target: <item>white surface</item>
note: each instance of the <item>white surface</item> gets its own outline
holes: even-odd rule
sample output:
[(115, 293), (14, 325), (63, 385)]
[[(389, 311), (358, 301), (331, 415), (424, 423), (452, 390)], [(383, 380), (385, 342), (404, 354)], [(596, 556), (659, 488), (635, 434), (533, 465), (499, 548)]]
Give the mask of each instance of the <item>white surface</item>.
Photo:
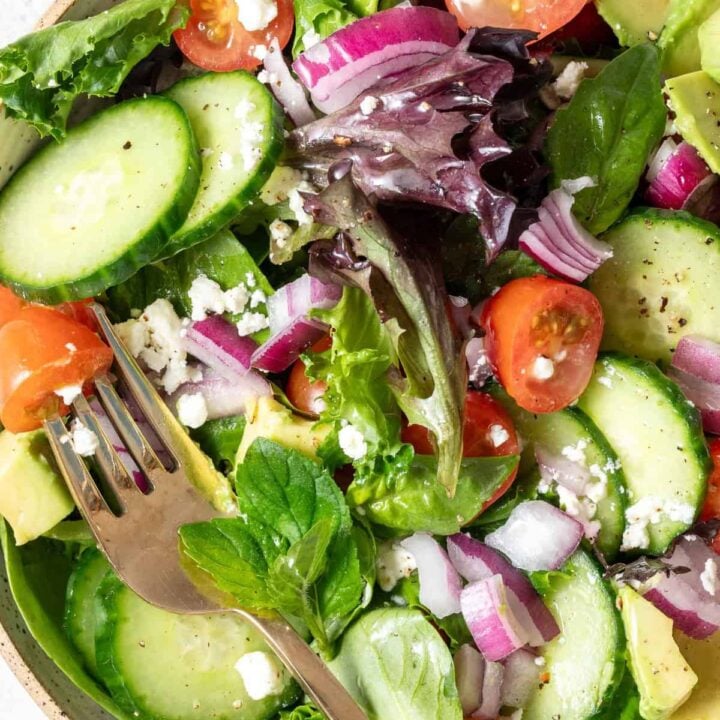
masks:
[[(0, 47), (10, 42), (31, 30), (34, 24), (42, 14), (51, 4), (52, 0), (0, 0)], [(16, 679), (2, 659), (0, 659), (0, 720), (45, 720), (45, 716), (34, 703)]]

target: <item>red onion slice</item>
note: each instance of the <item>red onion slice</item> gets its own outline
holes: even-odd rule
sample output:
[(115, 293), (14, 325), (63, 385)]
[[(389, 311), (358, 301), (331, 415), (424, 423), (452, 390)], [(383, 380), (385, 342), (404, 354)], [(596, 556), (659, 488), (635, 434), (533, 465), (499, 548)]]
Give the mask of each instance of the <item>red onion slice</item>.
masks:
[(283, 286), (267, 299), (270, 332), (274, 335), (284, 329), (298, 317), (306, 316), (311, 309), (329, 309), (334, 307), (339, 301), (342, 295), (342, 288), (338, 285), (330, 283), (325, 283), (306, 273), (296, 280)]
[(667, 138), (660, 147), (650, 164), (647, 175), (650, 184), (645, 195), (647, 202), (656, 207), (675, 210), (682, 209), (693, 191), (712, 173), (693, 146), (683, 141), (678, 144), (671, 138)]
[(484, 674), (482, 690), (482, 701), (480, 707), (470, 716), (481, 720), (496, 720), (501, 708), (501, 696), (504, 673), (504, 668), (501, 663), (488, 661), (486, 664)]
[(464, 716), (468, 716), (480, 707), (482, 701), (483, 683), (485, 671), (485, 661), (481, 654), (470, 644), (464, 644), (457, 651), (454, 656), (455, 677), (460, 701)]
[(540, 445), (535, 446), (535, 455), (542, 479), (549, 483), (557, 483), (577, 495), (584, 495), (591, 478), (589, 468), (560, 455), (553, 455)]
[(210, 316), (204, 320), (192, 323), (186, 330), (186, 334), (183, 338), (183, 346), (186, 352), (196, 358), (222, 376), (231, 381), (243, 377), (250, 369), (253, 352), (258, 348), (257, 343), (249, 337), (241, 337), (234, 325), (218, 315)]
[(400, 544), (413, 555), (417, 564), (419, 579), (420, 601), (432, 614), (441, 619), (450, 615), (460, 612), (460, 596), (462, 588), (462, 583), (456, 570), (450, 561), (444, 549), (428, 533), (417, 533), (403, 540)]
[(450, 560), (461, 576), (470, 582), (486, 579), (498, 574), (502, 576), (519, 621), (526, 627), (528, 634), (528, 641), (531, 646), (537, 647), (553, 639), (560, 631), (554, 618), (526, 576), (514, 567), (504, 558), (485, 544), (467, 535), (459, 533), (448, 538), (447, 547)]
[(486, 536), (485, 543), (506, 556), (515, 567), (528, 571), (558, 570), (576, 550), (584, 535), (583, 525), (552, 505), (543, 501), (529, 501), (520, 504), (512, 512), (504, 525)]
[(354, 100), (364, 91), (386, 77), (415, 66), (445, 52), (456, 45), (459, 39), (459, 30), (455, 19), (448, 13), (429, 7), (395, 7), (361, 19), (337, 31), (327, 38), (304, 52), (294, 61), (293, 68), (303, 84), (310, 90), (314, 104), (325, 113), (331, 113), (344, 107)]
[(272, 337), (255, 351), (252, 358), (253, 367), (268, 372), (277, 373), (282, 372), (295, 362), (301, 354), (324, 336), (328, 330), (328, 326), (316, 320), (309, 320), (303, 317), (297, 317), (287, 327)]
[(538, 686), (540, 670), (536, 661), (539, 657), (525, 649), (519, 649), (506, 658), (504, 665), (505, 670), (501, 694), (501, 705), (516, 708), (522, 708), (527, 704), (534, 690)]
[(266, 70), (270, 76), (269, 87), (292, 121), (298, 127), (311, 123), (317, 118), (309, 103), (303, 86), (293, 77), (281, 51), (277, 38), (273, 38), (263, 61)]

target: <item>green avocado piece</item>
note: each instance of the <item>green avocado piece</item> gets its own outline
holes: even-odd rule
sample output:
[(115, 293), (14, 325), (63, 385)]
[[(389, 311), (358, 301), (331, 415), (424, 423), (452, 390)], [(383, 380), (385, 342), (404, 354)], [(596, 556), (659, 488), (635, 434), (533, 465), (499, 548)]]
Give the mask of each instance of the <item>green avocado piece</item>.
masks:
[(710, 16), (700, 27), (698, 31), (698, 37), (700, 49), (702, 70), (706, 72), (714, 81), (720, 82), (720, 9)]
[(618, 595), (626, 637), (631, 670), (640, 694), (640, 713), (644, 720), (666, 720), (689, 698), (698, 678), (683, 656), (673, 636), (673, 621), (629, 587), (622, 587)]
[(657, 40), (663, 28), (670, 0), (635, 0), (631, 2), (624, 0), (597, 0), (597, 7), (600, 14), (612, 28), (622, 46), (631, 46), (651, 40)]
[(670, 79), (666, 82), (665, 89), (671, 109), (676, 113), (675, 124), (685, 141), (694, 146), (711, 169), (716, 173), (720, 172), (720, 86), (705, 71), (698, 71)]
[(22, 545), (37, 538), (58, 524), (74, 509), (74, 503), (55, 464), (51, 449), (43, 431), (15, 434), (5, 430), (0, 433), (0, 513), (12, 527), (17, 545)]
[[(720, 8), (720, 0), (670, 0), (665, 26), (659, 38), (659, 45), (663, 52), (663, 68), (667, 76), (671, 78), (700, 70), (701, 66), (701, 57), (698, 31), (701, 25)], [(631, 6), (635, 10), (635, 3), (625, 3)]]
[(313, 459), (317, 459), (317, 451), (330, 432), (330, 426), (319, 424), (315, 421), (300, 417), (272, 397), (264, 396), (257, 399), (252, 406), (248, 406), (246, 414), (247, 422), (236, 457), (236, 463), (241, 463), (244, 459), (247, 451), (254, 441), (259, 438), (269, 439), (285, 447), (295, 449)]

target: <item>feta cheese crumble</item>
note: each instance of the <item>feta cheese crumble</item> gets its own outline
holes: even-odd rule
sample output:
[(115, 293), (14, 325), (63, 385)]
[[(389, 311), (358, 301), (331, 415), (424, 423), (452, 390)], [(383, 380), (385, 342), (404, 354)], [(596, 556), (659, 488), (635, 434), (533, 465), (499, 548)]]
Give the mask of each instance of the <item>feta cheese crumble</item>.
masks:
[(226, 305), (225, 294), (222, 288), (218, 283), (204, 275), (201, 275), (194, 279), (188, 292), (188, 294), (191, 304), (191, 317), (193, 321), (202, 321), (210, 314), (221, 314), (225, 312)]
[(267, 652), (255, 651), (244, 655), (235, 663), (235, 668), (241, 677), (248, 695), (252, 699), (258, 701), (273, 695), (277, 695), (282, 692), (284, 685), (284, 671), (276, 659)]
[(708, 594), (715, 596), (717, 591), (718, 575), (718, 568), (716, 560), (712, 559), (707, 559), (705, 563), (704, 569), (700, 576), (700, 579), (703, 587)]
[(269, 319), (265, 314), (258, 312), (246, 312), (236, 324), (239, 335), (243, 337), (253, 334), (268, 327), (269, 325)]
[(621, 547), (623, 551), (646, 548), (650, 542), (648, 529), (650, 525), (658, 524), (665, 519), (689, 525), (694, 521), (694, 510), (691, 505), (670, 500), (664, 500), (655, 496), (646, 496), (628, 508), (625, 513), (626, 519), (626, 526)]
[(372, 114), (377, 108), (380, 102), (379, 98), (372, 96), (365, 96), (361, 102), (359, 108), (363, 115), (368, 116)]
[(410, 577), (417, 568), (416, 558), (396, 541), (387, 541), (379, 545), (376, 563), (378, 585), (386, 592), (392, 591), (399, 581), (404, 578)]
[(70, 385), (61, 387), (55, 390), (54, 394), (62, 399), (64, 404), (69, 406), (76, 398), (82, 394), (82, 387), (79, 385)]
[(489, 437), (493, 447), (497, 448), (501, 446), (509, 440), (510, 436), (507, 430), (502, 425), (494, 424), (489, 427)]
[(558, 97), (563, 100), (569, 100), (574, 96), (589, 67), (587, 63), (580, 61), (571, 61), (562, 71), (553, 85), (553, 89)]
[(253, 32), (262, 30), (268, 26), (278, 15), (278, 9), (277, 0), (236, 0), (238, 21), (249, 32)]
[(70, 441), (75, 452), (82, 457), (89, 457), (94, 455), (99, 446), (99, 440), (95, 433), (89, 428), (83, 424), (81, 420), (76, 419), (71, 423), (70, 430)]
[(176, 407), (178, 418), (182, 424), (189, 428), (200, 428), (208, 419), (208, 410), (206, 401), (201, 392), (191, 393), (181, 395), (176, 402)]
[(348, 457), (354, 460), (360, 459), (366, 455), (368, 450), (366, 441), (360, 431), (352, 425), (348, 424), (341, 428), (338, 434), (338, 441), (341, 448)]
[(538, 380), (546, 380), (553, 377), (555, 370), (554, 362), (551, 359), (541, 355), (536, 358), (532, 367), (532, 375)]

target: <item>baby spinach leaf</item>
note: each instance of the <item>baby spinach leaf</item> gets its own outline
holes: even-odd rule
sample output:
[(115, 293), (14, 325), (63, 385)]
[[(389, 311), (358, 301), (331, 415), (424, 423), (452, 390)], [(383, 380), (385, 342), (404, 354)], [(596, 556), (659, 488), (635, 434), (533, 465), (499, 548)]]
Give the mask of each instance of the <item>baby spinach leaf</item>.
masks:
[(131, 69), (159, 44), (169, 45), (173, 31), (184, 26), (189, 15), (189, 9), (173, 0), (128, 0), (96, 16), (81, 21), (63, 22), (24, 37), (0, 51), (0, 99), (10, 117), (22, 119), (33, 125), (42, 136), (51, 135), (57, 140), (64, 138), (68, 116), (77, 97), (81, 95), (114, 96)]
[(562, 181), (588, 176), (595, 180), (595, 186), (581, 191), (575, 198), (574, 213), (592, 234), (602, 233), (624, 214), (638, 186), (650, 153), (662, 137), (668, 113), (663, 100), (659, 53), (655, 46), (646, 44), (636, 46), (626, 51), (606, 66), (596, 78), (583, 81), (568, 107), (558, 111), (556, 120), (548, 135), (546, 151), (552, 170), (552, 183), (556, 188)]
[(366, 711), (370, 720), (463, 720), (455, 679), (454, 668), (450, 652), (438, 633), (420, 611), (411, 609), (389, 608), (372, 611), (360, 618), (345, 634), (338, 656), (330, 663), (331, 669)]
[(205, 454), (209, 456), (218, 470), (227, 473), (232, 469), (242, 437), (246, 423), (246, 416), (234, 416), (207, 421), (199, 428), (190, 431), (192, 438), (198, 443)]

